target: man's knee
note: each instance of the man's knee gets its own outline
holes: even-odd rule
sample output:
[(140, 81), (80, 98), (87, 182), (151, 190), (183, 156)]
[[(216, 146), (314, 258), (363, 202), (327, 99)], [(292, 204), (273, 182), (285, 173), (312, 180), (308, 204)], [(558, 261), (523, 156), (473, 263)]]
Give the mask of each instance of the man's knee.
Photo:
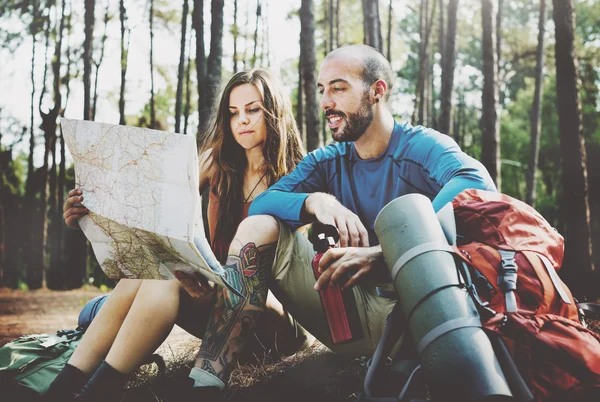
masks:
[(241, 244), (245, 244), (252, 242), (259, 246), (274, 243), (278, 241), (279, 233), (279, 222), (273, 217), (269, 215), (257, 215), (248, 217), (241, 222), (239, 226), (235, 237)]

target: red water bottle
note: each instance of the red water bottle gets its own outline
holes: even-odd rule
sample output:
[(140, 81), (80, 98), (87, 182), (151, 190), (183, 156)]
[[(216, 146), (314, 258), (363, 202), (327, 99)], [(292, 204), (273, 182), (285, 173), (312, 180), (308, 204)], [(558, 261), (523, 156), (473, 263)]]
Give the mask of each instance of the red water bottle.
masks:
[[(319, 290), (320, 297), (327, 319), (333, 343), (337, 344), (362, 338), (362, 327), (361, 327), (353, 291), (351, 288), (342, 291), (338, 284), (330, 283)], [(312, 243), (314, 248), (317, 253), (312, 261), (312, 267), (316, 279), (320, 278), (319, 266), (319, 262), (325, 252), (329, 249), (334, 247), (340, 237), (335, 226), (323, 224), (317, 222), (312, 225), (311, 234), (309, 238)]]

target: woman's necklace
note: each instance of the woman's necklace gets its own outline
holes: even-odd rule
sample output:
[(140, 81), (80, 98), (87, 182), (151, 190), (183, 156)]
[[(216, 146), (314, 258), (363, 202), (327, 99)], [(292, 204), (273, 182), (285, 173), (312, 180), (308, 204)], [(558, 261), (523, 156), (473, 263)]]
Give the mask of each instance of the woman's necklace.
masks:
[(251, 197), (258, 186), (262, 181), (266, 175), (267, 174), (266, 170), (265, 172), (260, 178), (254, 187), (249, 194), (244, 200), (244, 203), (247, 203), (250, 198)]

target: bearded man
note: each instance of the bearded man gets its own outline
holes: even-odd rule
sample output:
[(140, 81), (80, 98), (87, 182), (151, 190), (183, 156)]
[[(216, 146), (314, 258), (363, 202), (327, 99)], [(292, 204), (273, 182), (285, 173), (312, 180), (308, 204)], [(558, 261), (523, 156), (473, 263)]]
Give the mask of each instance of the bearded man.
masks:
[[(276, 252), (257, 256), (256, 262), (240, 257), (239, 270), (249, 263), (260, 271), (259, 280), (265, 283), (297, 321), (334, 352), (352, 356), (371, 356), (375, 350), (383, 331), (386, 319), (396, 302), (393, 286), (374, 228), (375, 219), (380, 210), (391, 201), (406, 194), (419, 193), (428, 197), (437, 211), (467, 187), (495, 191), (495, 186), (483, 165), (463, 152), (451, 138), (434, 130), (396, 121), (390, 111), (388, 103), (395, 75), (388, 61), (373, 48), (363, 45), (354, 45), (333, 50), (321, 64), (318, 85), (321, 94), (320, 107), (324, 110), (334, 142), (308, 154), (294, 170), (256, 198), (251, 205), (248, 218), (241, 223), (231, 244), (233, 255), (247, 246), (258, 248), (276, 245)], [(334, 342), (318, 291), (331, 283), (339, 283), (343, 289), (350, 289), (356, 307), (355, 322), (357, 329), (351, 340), (344, 342)], [(326, 251), (319, 262), (320, 276), (317, 281), (311, 265), (315, 252), (311, 243), (297, 228), (316, 221), (335, 226), (340, 234), (339, 247)], [(203, 375), (195, 375), (195, 388), (214, 386), (221, 388), (227, 381), (229, 361), (217, 361), (202, 348), (198, 357), (202, 364), (194, 369)], [(239, 334), (232, 330), (206, 342), (215, 353), (241, 341)], [(249, 315), (245, 317), (250, 321), (257, 318)]]

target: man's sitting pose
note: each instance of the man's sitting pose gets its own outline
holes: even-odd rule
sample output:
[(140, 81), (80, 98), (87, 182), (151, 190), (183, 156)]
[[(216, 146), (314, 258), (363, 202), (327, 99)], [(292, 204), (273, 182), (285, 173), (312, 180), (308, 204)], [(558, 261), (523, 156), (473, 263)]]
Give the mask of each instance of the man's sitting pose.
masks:
[[(321, 95), (320, 106), (325, 112), (335, 142), (308, 154), (291, 174), (282, 178), (253, 202), (249, 217), (241, 223), (232, 243), (225, 269), (231, 283), (238, 283), (245, 300), (226, 290), (219, 290), (217, 307), (209, 325), (209, 337), (204, 339), (196, 366), (196, 386), (216, 385), (215, 377), (225, 382), (244, 334), (251, 330), (263, 305), (268, 285), (281, 302), (308, 331), (335, 352), (356, 356), (372, 355), (381, 336), (385, 321), (396, 301), (381, 289), (394, 289), (373, 226), (378, 213), (387, 203), (405, 194), (420, 193), (432, 200), (434, 209), (438, 210), (465, 188), (495, 190), (494, 184), (482, 164), (463, 153), (451, 138), (434, 130), (395, 121), (387, 105), (394, 76), (389, 62), (373, 48), (361, 45), (338, 48), (328, 55), (321, 66), (318, 84)], [(334, 345), (318, 291), (331, 283), (339, 283), (345, 288), (353, 287), (363, 338)], [(311, 265), (315, 252), (311, 243), (295, 228), (315, 221), (336, 226), (340, 235), (339, 247), (328, 250), (320, 261), (321, 277), (316, 281)]]

